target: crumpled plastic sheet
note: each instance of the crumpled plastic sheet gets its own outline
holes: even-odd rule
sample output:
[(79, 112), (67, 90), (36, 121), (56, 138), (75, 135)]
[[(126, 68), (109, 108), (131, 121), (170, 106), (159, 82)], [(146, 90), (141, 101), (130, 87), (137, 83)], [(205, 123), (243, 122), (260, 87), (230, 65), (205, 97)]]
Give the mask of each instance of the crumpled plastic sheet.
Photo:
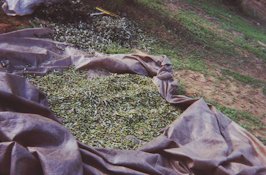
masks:
[[(72, 48), (66, 44), (39, 37), (51, 33), (46, 29), (29, 29), (0, 35), (0, 149), (0, 175), (7, 175), (15, 174), (22, 175), (94, 175), (103, 174), (126, 175), (183, 175), (188, 174), (203, 175), (266, 175), (266, 147), (250, 133), (208, 104), (202, 99), (194, 99), (175, 93), (178, 87), (173, 78), (171, 63), (166, 56), (137, 55), (133, 54), (121, 55), (106, 55), (100, 54), (90, 55)], [(121, 150), (94, 148), (78, 142), (68, 130), (61, 124), (60, 119), (51, 112), (45, 95), (27, 81), (22, 75), (29, 74), (38, 74), (42, 75), (54, 70), (61, 70), (73, 65), (76, 69), (87, 71), (103, 69), (113, 73), (125, 73), (138, 74), (151, 77), (158, 88), (159, 92), (166, 101), (183, 109), (181, 117), (165, 128), (164, 133), (137, 150)]]
[(14, 16), (18, 15), (19, 16), (28, 15), (33, 13), (36, 8), (37, 7), (43, 4), (45, 5), (49, 5), (64, 0), (4, 0), (4, 2), (2, 6), (2, 8), (7, 15)]

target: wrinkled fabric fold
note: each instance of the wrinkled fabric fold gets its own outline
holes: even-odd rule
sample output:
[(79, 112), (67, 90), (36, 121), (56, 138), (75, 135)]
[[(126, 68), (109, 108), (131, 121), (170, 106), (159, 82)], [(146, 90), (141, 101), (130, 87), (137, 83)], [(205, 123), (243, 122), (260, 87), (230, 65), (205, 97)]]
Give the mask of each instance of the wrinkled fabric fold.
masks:
[[(146, 174), (155, 175), (183, 175), (187, 174), (206, 175), (261, 175), (266, 174), (266, 147), (250, 133), (231, 120), (212, 106), (207, 104), (203, 99), (194, 99), (177, 93), (178, 84), (174, 79), (170, 60), (165, 56), (153, 56), (142, 54), (130, 54), (108, 55), (98, 53), (91, 55), (73, 48), (66, 44), (53, 41), (43, 37), (51, 32), (47, 29), (28, 29), (0, 35), (0, 168), (0, 174), (6, 175), (10, 174), (29, 175), (33, 174), (54, 175), (104, 174), (127, 175), (142, 175)], [(59, 71), (70, 67), (72, 66), (81, 71), (103, 70), (112, 73), (131, 73), (151, 77), (161, 95), (166, 101), (185, 110), (178, 119), (164, 129), (162, 134), (137, 150), (117, 150), (105, 148), (96, 148), (80, 143), (73, 136), (61, 123), (59, 118), (53, 114), (49, 108), (45, 95), (21, 76), (28, 74), (36, 74), (43, 75), (53, 71)]]
[(10, 16), (22, 16), (32, 14), (37, 7), (44, 4), (45, 5), (50, 5), (57, 2), (62, 2), (65, 0), (3, 0), (3, 3), (2, 8), (5, 13)]

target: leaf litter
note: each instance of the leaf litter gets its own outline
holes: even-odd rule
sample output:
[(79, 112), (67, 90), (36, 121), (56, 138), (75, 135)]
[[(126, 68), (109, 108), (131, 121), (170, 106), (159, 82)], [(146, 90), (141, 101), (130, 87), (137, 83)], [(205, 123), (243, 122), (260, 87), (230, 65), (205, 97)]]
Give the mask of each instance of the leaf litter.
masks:
[(161, 130), (167, 126), (180, 115), (180, 111), (176, 107), (169, 104), (161, 97), (156, 87), (150, 78), (138, 75), (124, 74), (114, 74), (104, 77), (97, 77), (92, 79), (88, 79), (87, 74), (83, 72), (76, 71), (72, 68), (61, 72), (54, 72), (42, 77), (38, 76), (28, 76), (28, 79), (42, 91), (47, 94), (50, 107), (55, 114), (63, 119), (64, 126), (67, 127), (78, 140), (86, 144), (96, 147), (120, 149), (136, 149), (161, 134)]
[(31, 20), (31, 24), (35, 27), (47, 27), (54, 30), (52, 37), (56, 41), (69, 43), (78, 48), (90, 53), (99, 52), (111, 53), (122, 52), (127, 52), (132, 49), (140, 49), (146, 52), (150, 51), (152, 48), (152, 44), (156, 42), (155, 38), (147, 36), (143, 30), (139, 27), (137, 23), (123, 16), (116, 17), (106, 16), (97, 16), (91, 17), (89, 13), (95, 12), (95, 8), (90, 1), (78, 1), (74, 0), (56, 4), (46, 7), (40, 7), (36, 13), (35, 18)]

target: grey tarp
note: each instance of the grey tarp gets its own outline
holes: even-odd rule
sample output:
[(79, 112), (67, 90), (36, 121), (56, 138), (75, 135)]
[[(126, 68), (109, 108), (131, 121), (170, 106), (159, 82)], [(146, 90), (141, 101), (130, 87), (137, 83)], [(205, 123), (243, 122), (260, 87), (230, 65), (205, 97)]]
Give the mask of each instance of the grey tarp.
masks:
[(32, 14), (37, 7), (43, 4), (47, 5), (52, 4), (56, 2), (62, 1), (64, 0), (3, 0), (4, 4), (3, 2), (2, 8), (7, 15), (14, 16), (18, 15), (20, 16)]
[[(0, 62), (2, 66), (0, 70), (0, 175), (12, 174), (25, 175), (51, 175), (106, 174), (133, 174), (169, 175), (180, 174), (215, 175), (231, 174), (246, 175), (266, 175), (266, 147), (251, 134), (201, 99), (197, 100), (184, 96), (176, 94), (177, 85), (173, 79), (171, 64), (166, 56), (160, 56), (136, 55), (132, 54), (126, 55), (87, 55), (64, 44), (37, 37), (49, 33), (46, 29), (29, 29), (0, 35)], [(160, 93), (169, 103), (182, 107), (184, 111), (180, 118), (165, 129), (163, 134), (145, 145), (138, 150), (119, 150), (95, 148), (79, 143), (66, 128), (62, 126), (58, 118), (49, 110), (45, 95), (20, 76), (27, 73), (44, 74), (52, 70), (66, 69), (69, 65), (85, 71), (90, 71), (98, 69), (104, 69), (111, 72), (139, 74), (152, 77)]]

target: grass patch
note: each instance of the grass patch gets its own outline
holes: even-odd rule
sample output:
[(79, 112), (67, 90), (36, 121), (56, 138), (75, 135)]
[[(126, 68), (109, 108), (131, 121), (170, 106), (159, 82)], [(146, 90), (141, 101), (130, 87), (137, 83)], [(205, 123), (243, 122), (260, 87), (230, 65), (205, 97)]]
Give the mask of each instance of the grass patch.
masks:
[(223, 113), (233, 120), (234, 121), (239, 124), (243, 127), (251, 131), (255, 129), (260, 129), (265, 128), (265, 127), (261, 121), (255, 116), (249, 113), (245, 112), (230, 108), (218, 104), (214, 105)]
[(206, 74), (209, 73), (208, 70), (208, 69), (204, 61), (200, 56), (195, 53), (193, 53), (190, 55), (181, 55), (179, 49), (173, 47), (166, 43), (158, 43), (153, 45), (152, 45), (151, 49), (152, 47), (151, 53), (154, 54), (161, 55), (165, 55), (169, 57), (170, 58), (174, 68), (177, 69), (187, 69), (192, 70)]
[(254, 26), (248, 21), (241, 16), (240, 16), (227, 8), (225, 6), (221, 5), (221, 1), (215, 0), (204, 0), (204, 3), (199, 3), (199, 1), (192, 0), (189, 1), (194, 3), (192, 4), (199, 6), (208, 14), (213, 17), (215, 17), (220, 20), (223, 27), (223, 28), (228, 30), (233, 29), (239, 32), (240, 32), (244, 33), (246, 37), (251, 38), (262, 41), (262, 42), (266, 42), (266, 37), (265, 32), (266, 30), (262, 28)]
[(123, 54), (131, 52), (131, 49), (123, 47), (117, 44), (113, 43), (114, 44), (110, 44), (109, 47), (106, 48), (105, 53), (110, 54)]
[(176, 17), (183, 27), (187, 29), (196, 41), (202, 43), (208, 48), (218, 53), (223, 54), (232, 55), (230, 56), (237, 54), (234, 49), (234, 47), (233, 43), (228, 41), (229, 34), (220, 30), (214, 25), (210, 22), (192, 11), (188, 11), (180, 10), (179, 11)]
[[(171, 11), (166, 8), (165, 4), (157, 2), (158, 1), (153, 2), (148, 0), (137, 0), (138, 3), (152, 10), (156, 11), (161, 17), (166, 19), (167, 21), (173, 21), (169, 23), (175, 23), (179, 25), (179, 30), (183, 31), (187, 34), (180, 37), (185, 37), (184, 39), (203, 44), (206, 47), (218, 53), (223, 54), (225, 53), (229, 55), (233, 55), (236, 54), (232, 45), (225, 37), (230, 37), (226, 36), (215, 28), (213, 24), (192, 11), (189, 11), (180, 9), (176, 12)], [(170, 27), (168, 30), (177, 30)], [(176, 31), (172, 31), (173, 34)]]
[(216, 108), (231, 119), (238, 124), (252, 133), (255, 134), (257, 134), (252, 131), (259, 130), (264, 130), (265, 134), (265, 135), (261, 136), (256, 135), (256, 137), (266, 145), (266, 127), (263, 123), (258, 117), (251, 114), (247, 112), (240, 111), (235, 109), (229, 108), (217, 103), (218, 102), (209, 101), (209, 103), (213, 104)]
[(262, 87), (263, 89), (263, 93), (266, 94), (265, 90), (266, 86), (266, 83), (260, 80), (255, 79), (255, 78), (240, 74), (236, 72), (226, 69), (222, 69), (222, 74), (226, 76), (229, 76), (245, 84), (248, 84), (255, 87)]
[(261, 27), (258, 27), (252, 24), (241, 16), (234, 12), (230, 10), (221, 4), (221, 1), (215, 0), (203, 0), (203, 2), (200, 2), (196, 0), (182, 0), (194, 6), (199, 7), (206, 13), (210, 16), (216, 19), (216, 22), (219, 23), (220, 28), (224, 30), (225, 34), (227, 32), (233, 33), (231, 32), (239, 32), (239, 36), (235, 36), (231, 37), (232, 41), (235, 46), (240, 47), (254, 54), (259, 58), (264, 59), (262, 60), (266, 61), (266, 49), (263, 47), (259, 46), (258, 41), (265, 43), (266, 43), (266, 30)]
[(266, 86), (264, 86), (263, 89), (263, 93), (266, 97)]
[[(266, 61), (266, 51), (265, 47), (259, 45), (258, 41), (266, 43), (266, 35), (265, 30), (262, 29), (253, 25), (242, 17), (223, 6), (220, 1), (206, 0), (201, 1), (193, 0), (183, 0), (183, 3), (188, 3), (196, 8), (200, 7), (203, 11), (213, 19), (213, 21), (208, 20), (205, 16), (199, 15), (197, 11), (194, 11), (190, 9), (179, 9), (176, 11), (172, 11), (167, 8), (163, 1), (141, 0), (135, 0), (138, 4), (147, 8), (153, 11), (159, 15), (161, 19), (165, 19), (163, 23), (167, 25), (167, 20), (169, 24), (168, 29), (175, 33), (176, 27), (170, 25), (175, 23), (179, 27), (176, 29), (184, 32), (181, 37), (185, 37), (184, 40), (189, 40), (200, 43), (209, 49), (214, 53), (222, 54), (225, 55), (241, 57), (240, 53), (237, 50), (238, 47), (254, 54), (259, 58)], [(189, 39), (187, 38), (189, 35)]]

